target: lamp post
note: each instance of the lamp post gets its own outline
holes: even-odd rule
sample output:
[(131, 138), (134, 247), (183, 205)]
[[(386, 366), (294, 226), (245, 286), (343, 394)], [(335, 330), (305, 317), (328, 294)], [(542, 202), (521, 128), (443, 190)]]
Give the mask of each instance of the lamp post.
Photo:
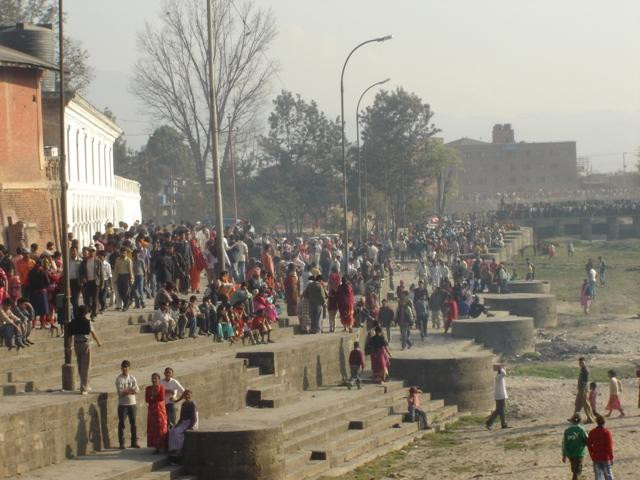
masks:
[[(367, 182), (366, 157), (364, 157), (364, 162), (361, 161), (360, 144), (359, 118), (360, 104), (364, 96), (373, 88), (386, 83), (390, 81), (390, 77), (386, 79), (375, 83), (365, 89), (360, 96), (357, 103), (356, 114), (356, 126), (357, 148), (358, 181), (359, 216), (358, 217), (358, 231), (359, 243), (362, 244), (362, 218), (364, 218), (364, 225), (365, 231), (367, 231)], [(363, 183), (362, 178), (364, 175), (364, 217), (363, 216)]]
[(362, 42), (352, 49), (346, 58), (341, 72), (340, 85), (341, 109), (341, 142), (343, 169), (343, 218), (344, 252), (344, 273), (348, 272), (348, 225), (347, 214), (348, 210), (347, 177), (347, 167), (345, 145), (345, 130), (344, 107), (344, 74), (349, 60), (355, 51), (367, 44), (377, 42), (383, 42), (392, 39), (391, 35), (372, 39)]
[(67, 324), (71, 321), (71, 297), (69, 271), (68, 215), (67, 200), (68, 185), (67, 180), (66, 138), (65, 129), (65, 81), (64, 58), (64, 43), (63, 0), (58, 0), (58, 20), (59, 60), (59, 173), (60, 189), (60, 207), (61, 225), (60, 232), (61, 240), (63, 295), (62, 299), (64, 329), (64, 363), (62, 367), (62, 390), (71, 391), (75, 390), (76, 380), (76, 372), (72, 360), (72, 338)]
[(224, 232), (220, 169), (218, 154), (218, 130), (217, 109), (215, 93), (214, 37), (213, 28), (213, 9), (212, 0), (207, 0), (207, 6), (208, 55), (209, 97), (211, 148), (213, 177), (214, 197), (214, 214), (216, 218), (216, 250), (217, 256), (216, 269), (218, 274), (225, 270), (224, 259), (225, 255), (223, 238)]

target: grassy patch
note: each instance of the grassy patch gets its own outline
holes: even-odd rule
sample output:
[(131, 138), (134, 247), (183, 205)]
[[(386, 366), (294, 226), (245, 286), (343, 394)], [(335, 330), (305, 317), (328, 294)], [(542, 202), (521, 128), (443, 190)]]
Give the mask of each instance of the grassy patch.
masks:
[(546, 437), (546, 434), (533, 434), (531, 435), (526, 435), (514, 437), (508, 439), (502, 442), (501, 445), (506, 451), (512, 451), (516, 450), (520, 451), (525, 450), (536, 450), (542, 448), (546, 446), (544, 442), (540, 442), (541, 437)]
[(552, 293), (556, 294), (559, 300), (578, 304), (581, 285), (586, 276), (585, 265), (590, 257), (596, 263), (598, 256), (602, 256), (608, 266), (606, 273), (607, 288), (598, 288), (592, 307), (592, 314), (621, 314), (636, 313), (636, 301), (629, 301), (636, 298), (637, 285), (640, 280), (640, 271), (633, 271), (640, 266), (640, 240), (634, 239), (615, 241), (597, 241), (589, 242), (573, 240), (576, 255), (568, 258), (567, 251), (568, 238), (549, 239), (557, 245), (556, 255), (552, 260), (545, 256), (533, 256), (532, 248), (527, 248), (524, 258), (517, 257), (511, 263), (517, 270), (519, 276), (523, 279), (526, 272), (525, 259), (528, 255), (536, 266), (536, 278), (547, 280), (551, 282)]
[[(517, 376), (527, 376), (557, 379), (577, 379), (579, 371), (578, 367), (574, 365), (555, 363), (530, 363), (515, 367), (511, 370), (511, 374)], [(607, 372), (610, 368), (609, 367), (589, 366), (590, 374), (590, 380), (601, 383), (608, 382)], [(635, 377), (635, 368), (632, 366), (624, 366), (615, 368), (618, 378), (630, 378)]]

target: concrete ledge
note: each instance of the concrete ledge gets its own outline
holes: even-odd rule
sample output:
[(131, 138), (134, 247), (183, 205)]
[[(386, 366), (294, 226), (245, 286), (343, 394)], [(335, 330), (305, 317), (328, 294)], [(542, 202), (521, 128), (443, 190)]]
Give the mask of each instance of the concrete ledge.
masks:
[[(508, 287), (512, 293), (528, 293), (549, 294), (551, 291), (551, 286), (549, 281), (541, 280), (534, 280), (530, 281), (524, 280), (516, 280), (508, 283)], [(489, 285), (489, 293), (498, 293), (498, 284), (493, 283)]]
[(253, 421), (244, 423), (235, 420), (231, 423), (224, 423), (215, 419), (202, 422), (198, 430), (186, 432), (183, 451), (185, 468), (187, 473), (195, 475), (202, 480), (214, 479), (225, 480), (282, 480), (285, 476), (285, 461), (283, 436), (281, 427), (270, 423)]
[(516, 280), (508, 283), (508, 287), (512, 293), (530, 293), (549, 294), (551, 291), (551, 285), (549, 281), (543, 280), (533, 280), (529, 281), (525, 280)]
[(535, 328), (553, 327), (557, 326), (557, 318), (556, 299), (555, 295), (549, 294), (513, 293), (509, 294), (486, 294), (482, 295), (485, 304), (492, 309), (499, 310), (507, 310), (513, 315), (533, 318)]
[(452, 333), (454, 337), (471, 338), (491, 349), (496, 353), (517, 354), (533, 351), (535, 346), (534, 337), (534, 320), (530, 317), (503, 316), (478, 319), (460, 319), (453, 322), (452, 327)]
[(390, 373), (392, 377), (405, 380), (408, 384), (417, 386), (425, 392), (429, 392), (434, 399), (443, 399), (447, 405), (457, 405), (459, 410), (485, 411), (492, 408), (493, 398), (493, 375), (492, 371), (493, 355), (489, 352), (470, 352), (465, 355), (440, 356), (429, 358), (413, 356), (409, 353), (403, 356), (403, 352), (394, 352), (395, 356), (391, 358)]

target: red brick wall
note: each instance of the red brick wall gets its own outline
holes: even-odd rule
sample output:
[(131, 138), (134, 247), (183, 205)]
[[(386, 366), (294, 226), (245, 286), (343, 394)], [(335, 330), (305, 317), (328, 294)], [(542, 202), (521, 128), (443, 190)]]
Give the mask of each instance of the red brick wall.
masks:
[(39, 181), (44, 179), (43, 159), (43, 140), (40, 84), (41, 71), (32, 69), (0, 68), (0, 183), (7, 182)]
[(54, 241), (55, 245), (59, 244), (55, 222), (59, 221), (57, 213), (57, 201), (48, 190), (40, 189), (23, 189), (13, 190), (1, 189), (0, 194), (0, 212), (3, 221), (0, 227), (0, 243), (6, 243), (5, 229), (8, 224), (8, 216), (15, 223), (20, 220), (24, 222), (26, 226), (25, 232), (28, 244), (37, 243), (43, 247), (47, 241)]

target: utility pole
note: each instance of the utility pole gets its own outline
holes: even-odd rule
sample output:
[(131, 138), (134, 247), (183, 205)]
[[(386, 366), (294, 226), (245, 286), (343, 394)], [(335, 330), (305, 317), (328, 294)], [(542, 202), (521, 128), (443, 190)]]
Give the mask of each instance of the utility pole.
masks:
[(67, 180), (66, 136), (65, 127), (65, 102), (64, 40), (63, 0), (58, 0), (59, 16), (59, 137), (59, 168), (61, 224), (60, 232), (61, 240), (63, 279), (63, 294), (64, 352), (64, 363), (62, 367), (62, 389), (68, 391), (75, 391), (76, 377), (75, 367), (72, 362), (72, 337), (68, 327), (71, 317), (71, 297), (69, 271), (68, 215), (67, 200), (68, 185)]
[(213, 175), (214, 199), (214, 214), (216, 218), (216, 245), (217, 261), (216, 266), (217, 274), (225, 270), (225, 266), (224, 262), (225, 254), (223, 238), (224, 234), (223, 211), (219, 160), (218, 155), (218, 130), (217, 109), (215, 93), (215, 48), (213, 26), (214, 13), (213, 10), (213, 0), (207, 0), (208, 45), (209, 67), (208, 73), (209, 75), (209, 99), (212, 165)]
[(231, 163), (232, 175), (233, 203), (234, 201), (234, 227), (238, 220), (237, 196), (236, 185), (236, 181), (235, 160), (233, 154), (232, 129), (231, 118), (231, 114), (228, 114), (227, 118), (228, 120), (228, 129), (229, 159)]

